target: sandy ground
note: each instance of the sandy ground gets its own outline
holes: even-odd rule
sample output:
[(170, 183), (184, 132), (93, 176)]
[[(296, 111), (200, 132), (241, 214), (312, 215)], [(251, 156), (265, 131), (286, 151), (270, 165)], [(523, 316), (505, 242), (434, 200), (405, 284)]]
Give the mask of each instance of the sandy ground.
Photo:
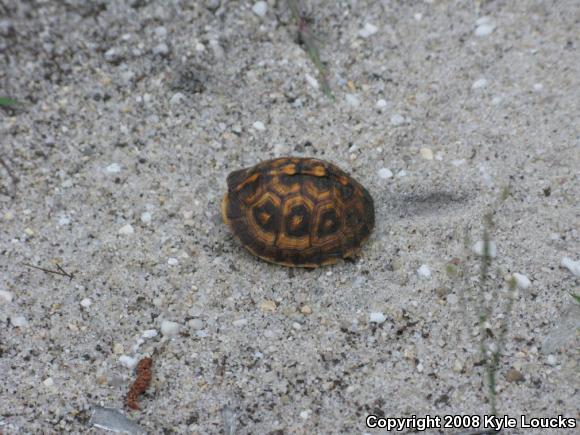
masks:
[[(284, 2), (268, 1), (265, 15), (249, 1), (5, 1), (0, 2), (0, 94), (23, 102), (22, 108), (0, 112), (0, 433), (98, 433), (93, 412), (116, 408), (148, 433), (238, 433), (242, 434), (381, 433), (364, 425), (366, 416), (398, 417), (490, 414), (491, 403), (481, 342), (492, 352), (506, 330), (497, 372), (497, 409), (508, 416), (580, 418), (579, 337), (580, 308), (568, 293), (578, 291), (579, 278), (561, 260), (580, 261), (579, 232), (580, 102), (579, 1), (311, 1), (309, 23), (314, 27), (336, 100), (323, 96), (313, 63), (297, 41), (297, 30)], [(271, 265), (250, 256), (221, 222), (219, 206), (228, 172), (282, 154), (328, 159), (348, 171), (370, 190), (376, 203), (377, 225), (359, 260), (311, 271)], [(153, 379), (136, 412), (124, 405), (138, 359), (153, 357)], [(498, 251), (483, 282), (473, 244), (482, 239), (485, 214), (492, 214), (491, 238)], [(71, 272), (72, 279), (26, 266)], [(465, 429), (431, 429), (425, 433), (465, 433)], [(508, 286), (513, 273), (523, 274), (515, 291)], [(489, 318), (481, 327), (479, 317), (489, 307)], [(571, 429), (551, 429), (541, 433), (573, 433)], [(540, 433), (520, 428), (505, 433)]]

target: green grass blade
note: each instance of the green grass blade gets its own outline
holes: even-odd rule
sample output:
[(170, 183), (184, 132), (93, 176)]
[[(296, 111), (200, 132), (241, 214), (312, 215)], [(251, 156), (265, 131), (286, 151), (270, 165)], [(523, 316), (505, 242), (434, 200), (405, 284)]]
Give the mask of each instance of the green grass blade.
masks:
[(8, 97), (0, 97), (0, 106), (5, 106), (9, 107), (18, 106), (21, 104), (19, 102)]

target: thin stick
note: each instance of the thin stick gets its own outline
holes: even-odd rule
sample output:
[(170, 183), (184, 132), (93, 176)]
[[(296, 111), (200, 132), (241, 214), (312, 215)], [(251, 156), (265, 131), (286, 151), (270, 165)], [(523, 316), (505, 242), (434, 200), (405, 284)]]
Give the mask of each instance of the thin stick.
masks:
[(23, 265), (32, 268), (43, 271), (43, 272), (67, 277), (69, 278), (69, 282), (73, 279), (74, 275), (73, 273), (69, 273), (64, 270), (59, 264), (56, 264), (57, 270), (53, 270), (40, 267), (32, 265), (27, 263), (23, 263)]
[(17, 189), (17, 185), (19, 181), (18, 177), (13, 173), (11, 169), (5, 161), (0, 156), (0, 165), (5, 169), (12, 181), (13, 185), (13, 191), (12, 198), (15, 198), (16, 196)]

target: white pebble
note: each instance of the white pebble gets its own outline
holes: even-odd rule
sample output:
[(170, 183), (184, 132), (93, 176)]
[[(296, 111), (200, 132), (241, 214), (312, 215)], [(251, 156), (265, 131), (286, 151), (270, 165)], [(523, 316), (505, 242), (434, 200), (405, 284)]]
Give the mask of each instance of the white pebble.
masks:
[(42, 382), (44, 386), (48, 388), (52, 388), (54, 385), (54, 380), (50, 377), (48, 378), (47, 378)]
[(397, 174), (397, 177), (405, 177), (407, 174), (408, 173), (404, 170), (400, 170)]
[(305, 420), (309, 418), (311, 413), (311, 410), (305, 410), (300, 412), (300, 417)]
[(402, 115), (398, 114), (393, 114), (390, 119), (391, 124), (397, 126), (402, 124), (405, 123), (405, 119)]
[(133, 71), (129, 70), (125, 71), (123, 71), (120, 75), (121, 81), (124, 83), (122, 84), (128, 85), (132, 82), (136, 75)]
[(158, 331), (155, 329), (148, 329), (150, 330), (145, 330), (142, 335), (143, 338), (147, 339), (155, 337), (158, 335)]
[(235, 320), (232, 324), (237, 327), (240, 327), (246, 325), (248, 323), (247, 319), (242, 318), (242, 319)]
[(370, 23), (365, 23), (364, 27), (358, 32), (359, 36), (366, 39), (378, 32), (378, 27)]
[(382, 168), (378, 170), (378, 176), (382, 179), (388, 179), (392, 177), (393, 175), (392, 171), (387, 168)]
[(414, 15), (414, 19), (417, 21), (421, 21), (423, 16), (421, 13), (415, 13)]
[(263, 122), (259, 121), (257, 121), (253, 123), (253, 128), (259, 131), (264, 131), (266, 128)]
[(125, 225), (119, 229), (118, 233), (124, 235), (130, 235), (134, 233), (134, 230), (131, 224), (127, 224)]
[(119, 61), (121, 59), (121, 55), (118, 49), (114, 48), (111, 48), (105, 52), (104, 56), (106, 61), (111, 63)]
[(137, 338), (135, 344), (132, 348), (133, 352), (136, 353), (138, 352), (139, 348), (144, 342), (145, 341), (141, 338)]
[(495, 27), (493, 24), (481, 24), (476, 28), (475, 33), (476, 36), (481, 37), (486, 36), (490, 34), (494, 31)]
[(203, 329), (204, 324), (202, 320), (203, 319), (196, 318), (188, 321), (188, 326), (195, 330), (199, 330)]
[(320, 88), (319, 87), (319, 84), (316, 78), (313, 77), (308, 74), (306, 74), (305, 77), (309, 85), (316, 89)]
[(152, 217), (151, 213), (149, 212), (143, 212), (141, 215), (140, 219), (142, 223), (147, 224), (151, 223)]
[(449, 294), (447, 297), (447, 302), (452, 305), (453, 305), (457, 304), (459, 300), (458, 301), (458, 296), (454, 294)]
[(424, 367), (422, 363), (419, 363), (416, 368), (419, 373), (420, 371), (420, 373), (424, 371)]
[(302, 326), (301, 324), (297, 322), (293, 322), (292, 326), (294, 330), (299, 330), (303, 327)]
[(87, 308), (91, 306), (92, 304), (92, 300), (89, 298), (85, 298), (81, 300), (80, 304), (83, 308)]
[(175, 336), (179, 333), (180, 325), (181, 324), (171, 321), (167, 320), (163, 320), (161, 323), (161, 332), (163, 336), (166, 336), (171, 337)]
[(369, 319), (370, 322), (380, 324), (386, 321), (386, 316), (381, 312), (374, 312), (370, 314)]
[(0, 290), (0, 302), (5, 302), (9, 303), (12, 302), (14, 295), (12, 292), (4, 290)]
[(464, 367), (464, 366), (463, 362), (459, 359), (454, 360), (453, 371), (457, 373), (461, 373)]
[(503, 101), (503, 97), (499, 96), (494, 96), (496, 97), (493, 97), (491, 102), (493, 106), (494, 105), (498, 105)]
[(155, 55), (159, 55), (163, 57), (168, 55), (170, 50), (169, 49), (168, 45), (165, 43), (161, 43), (154, 47), (153, 52)]
[(541, 91), (543, 88), (543, 84), (541, 83), (536, 83), (533, 85), (533, 89), (536, 91)]
[(264, 17), (266, 15), (268, 6), (266, 2), (264, 1), (257, 1), (252, 8), (252, 10), (256, 15), (260, 17)]
[(173, 266), (177, 265), (179, 261), (178, 260), (178, 259), (172, 257), (168, 259), (167, 262), (168, 265)]
[(351, 106), (353, 107), (357, 107), (360, 105), (360, 101), (359, 100), (355, 95), (351, 94), (346, 94), (345, 97), (346, 102)]
[(431, 276), (431, 271), (428, 265), (424, 264), (420, 266), (421, 267), (417, 270), (417, 274), (421, 277), (426, 278), (430, 278)]
[(15, 327), (23, 328), (23, 327), (27, 326), (28, 322), (26, 318), (23, 316), (13, 316), (15, 317), (11, 317), (10, 320), (12, 326)]
[(420, 149), (420, 155), (423, 159), (428, 160), (433, 160), (434, 157), (433, 152), (430, 148), (424, 147)]
[(488, 82), (485, 78), (481, 78), (477, 80), (472, 84), (472, 89), (474, 89), (474, 90), (483, 88), (487, 86)]
[(379, 99), (376, 103), (376, 108), (380, 110), (385, 108), (388, 106), (388, 102), (384, 99)]
[(576, 276), (580, 276), (580, 261), (574, 261), (570, 258), (568, 257), (564, 257), (561, 261), (561, 266), (567, 268), (572, 274)]
[(458, 167), (464, 164), (467, 161), (464, 159), (454, 159), (456, 160), (452, 160), (451, 163), (452, 165)]
[[(484, 241), (477, 241), (473, 246), (472, 248), (473, 252), (480, 256), (482, 256), (486, 253), (484, 249), (485, 245)], [(493, 241), (489, 241), (488, 244), (488, 253), (489, 257), (494, 258), (497, 256), (497, 249), (496, 245)]]
[(154, 32), (157, 38), (162, 39), (164, 39), (167, 35), (167, 30), (165, 27), (161, 26), (155, 28)]
[(119, 173), (121, 170), (121, 166), (117, 163), (113, 163), (111, 164), (105, 168), (105, 171), (109, 173)]
[(183, 93), (177, 92), (171, 98), (169, 102), (173, 106), (181, 104), (185, 99), (185, 95)]
[(131, 369), (135, 368), (138, 362), (137, 358), (131, 357), (127, 355), (123, 355), (119, 357), (119, 362), (124, 366), (130, 369)]
[(531, 281), (524, 275), (519, 273), (515, 273), (514, 272), (513, 277), (516, 283), (517, 287), (524, 290), (529, 288), (531, 285)]
[(555, 356), (552, 354), (551, 354), (547, 356), (547, 364), (551, 366), (555, 366), (557, 364), (557, 360)]
[(67, 217), (65, 216), (61, 216), (63, 217), (60, 217), (58, 222), (60, 226), (65, 226), (69, 224), (70, 224), (71, 220)]
[(206, 8), (213, 12), (214, 12), (219, 8), (221, 4), (221, 0), (206, 0), (205, 3)]

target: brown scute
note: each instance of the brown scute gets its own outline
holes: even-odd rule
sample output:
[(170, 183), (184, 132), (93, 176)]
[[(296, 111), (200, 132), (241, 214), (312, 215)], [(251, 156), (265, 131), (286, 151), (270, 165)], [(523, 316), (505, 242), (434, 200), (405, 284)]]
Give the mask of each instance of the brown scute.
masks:
[(308, 209), (306, 204), (299, 204), (290, 209), (289, 214), (285, 216), (286, 223), (285, 228), (285, 233), (291, 237), (302, 237), (309, 235), (310, 227), (311, 211)]
[(240, 169), (242, 170), (237, 170), (230, 173), (227, 178), (226, 183), (227, 181), (228, 190), (232, 190), (236, 189), (237, 185), (238, 187), (244, 179), (247, 171), (244, 169)]
[(222, 215), (224, 221), (248, 251), (266, 261), (287, 266), (312, 268), (335, 263), (341, 259), (356, 256), (374, 228), (375, 217), (374, 204), (371, 196), (365, 188), (341, 169), (326, 161), (308, 158), (280, 158), (262, 162), (253, 167), (234, 171), (227, 177), (228, 191), (222, 202)]

